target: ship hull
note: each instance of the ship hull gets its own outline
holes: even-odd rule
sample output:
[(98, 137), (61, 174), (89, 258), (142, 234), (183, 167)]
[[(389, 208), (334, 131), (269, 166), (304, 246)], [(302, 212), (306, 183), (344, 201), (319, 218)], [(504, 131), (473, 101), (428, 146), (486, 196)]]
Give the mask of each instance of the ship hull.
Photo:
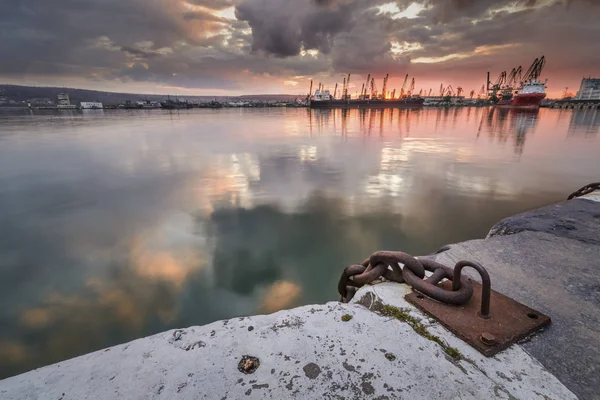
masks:
[(541, 101), (546, 97), (546, 93), (530, 93), (528, 94), (518, 94), (508, 100), (499, 100), (497, 104), (498, 107), (514, 108), (529, 109), (535, 109), (539, 108)]
[(420, 108), (423, 106), (424, 98), (409, 98), (411, 99), (387, 100), (359, 100), (355, 99), (351, 100), (311, 100), (309, 106), (311, 108), (342, 108), (346, 109), (353, 108)]

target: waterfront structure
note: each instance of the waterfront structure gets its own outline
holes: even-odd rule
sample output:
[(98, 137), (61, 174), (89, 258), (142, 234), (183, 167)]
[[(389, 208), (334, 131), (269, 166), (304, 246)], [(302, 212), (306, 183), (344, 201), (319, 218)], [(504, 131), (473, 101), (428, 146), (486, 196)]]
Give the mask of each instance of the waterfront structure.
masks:
[(104, 108), (103, 103), (99, 102), (81, 102), (80, 104), (80, 108), (83, 109), (102, 109)]
[(29, 99), (29, 104), (31, 104), (33, 106), (40, 106), (42, 107), (47, 106), (51, 106), (54, 104), (53, 101), (47, 98), (34, 98), (30, 100)]
[(57, 108), (60, 109), (76, 109), (76, 105), (71, 105), (69, 95), (66, 93), (59, 93), (57, 97), (58, 99), (58, 103)]
[(465, 101), (465, 96), (453, 96), (450, 95), (446, 96), (423, 96), (424, 101), (423, 106), (442, 106), (453, 105), (451, 106), (462, 105)]
[(406, 83), (407, 85), (408, 75), (406, 76), (398, 97), (395, 90), (388, 92), (387, 87), (389, 75), (384, 76), (382, 90), (378, 90), (374, 78), (368, 75), (366, 84), (362, 84), (361, 93), (355, 99), (348, 93), (350, 78), (350, 73), (346, 79), (344, 77), (341, 97), (337, 97), (337, 83), (336, 85), (333, 94), (320, 83), (318, 89), (313, 93), (312, 89), (313, 85), (312, 80), (307, 98), (308, 107), (313, 108), (419, 108), (423, 106), (424, 100), (420, 95), (413, 95), (414, 85), (414, 77), (407, 91)]
[(588, 77), (590, 78), (583, 78), (581, 82), (580, 88), (576, 95), (575, 100), (593, 100), (600, 101), (600, 78), (594, 78)]

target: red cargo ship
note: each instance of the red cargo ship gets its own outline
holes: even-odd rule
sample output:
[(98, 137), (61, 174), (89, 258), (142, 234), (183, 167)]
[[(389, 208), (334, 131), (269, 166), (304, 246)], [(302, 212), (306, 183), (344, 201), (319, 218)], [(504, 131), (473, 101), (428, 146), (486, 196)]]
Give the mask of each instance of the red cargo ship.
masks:
[(523, 84), (520, 89), (514, 92), (510, 91), (502, 93), (497, 103), (497, 106), (502, 107), (529, 108), (538, 108), (541, 102), (546, 96), (545, 90), (546, 86), (544, 82), (539, 82), (535, 79)]
[(520, 65), (518, 68), (513, 68), (508, 77), (505, 71), (501, 73), (498, 79), (494, 85), (490, 86), (489, 73), (488, 74), (488, 90), (492, 98), (497, 98), (496, 106), (503, 107), (531, 109), (535, 109), (539, 108), (540, 104), (545, 97), (546, 81), (542, 82), (539, 78), (546, 61), (544, 56), (535, 59), (533, 63), (521, 78), (522, 69)]

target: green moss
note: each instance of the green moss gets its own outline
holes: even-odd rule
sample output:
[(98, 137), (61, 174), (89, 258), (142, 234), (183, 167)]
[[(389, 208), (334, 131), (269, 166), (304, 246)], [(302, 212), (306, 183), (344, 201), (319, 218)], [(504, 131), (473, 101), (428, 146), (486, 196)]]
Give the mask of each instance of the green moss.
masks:
[(447, 354), (451, 357), (458, 360), (462, 358), (462, 356), (458, 349), (451, 347), (448, 346), (444, 349)]
[(458, 349), (447, 345), (442, 339), (435, 335), (431, 334), (418, 318), (413, 317), (405, 310), (389, 305), (383, 305), (382, 314), (399, 320), (405, 322), (411, 326), (416, 333), (440, 345), (444, 350), (446, 354), (456, 360), (460, 360), (462, 356)]
[(341, 317), (341, 318), (343, 322), (347, 322), (351, 320), (353, 318), (352, 315), (348, 314), (346, 314)]

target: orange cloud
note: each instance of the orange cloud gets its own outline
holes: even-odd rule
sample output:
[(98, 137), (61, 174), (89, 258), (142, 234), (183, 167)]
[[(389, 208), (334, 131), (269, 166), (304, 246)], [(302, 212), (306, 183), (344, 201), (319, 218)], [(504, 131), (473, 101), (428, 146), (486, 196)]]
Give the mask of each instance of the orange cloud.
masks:
[(261, 311), (267, 313), (271, 313), (290, 307), (299, 296), (301, 293), (301, 287), (294, 283), (286, 281), (277, 281), (270, 286), (263, 298), (261, 304)]

